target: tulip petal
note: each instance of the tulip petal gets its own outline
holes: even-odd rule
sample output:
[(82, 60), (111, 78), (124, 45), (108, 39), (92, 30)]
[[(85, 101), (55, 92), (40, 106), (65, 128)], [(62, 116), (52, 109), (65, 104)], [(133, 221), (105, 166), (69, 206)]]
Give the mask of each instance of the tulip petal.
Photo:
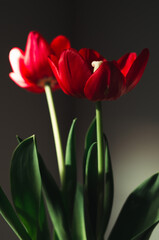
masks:
[(54, 74), (56, 79), (59, 79), (58, 64), (58, 62), (55, 55), (50, 55), (48, 58), (48, 62)]
[(43, 89), (39, 87), (35, 84), (30, 82), (31, 81), (24, 76), (27, 75), (27, 70), (24, 65), (24, 54), (22, 50), (18, 48), (14, 48), (10, 51), (9, 55), (9, 59), (11, 64), (11, 66), (14, 72), (11, 72), (9, 75), (12, 80), (19, 86), (28, 90), (29, 91), (36, 93), (39, 93), (44, 91)]
[(10, 51), (9, 56), (10, 63), (13, 71), (9, 75), (14, 82), (21, 87), (28, 87), (30, 84), (29, 79), (28, 82), (24, 75), (27, 71), (24, 65), (24, 54), (22, 50), (18, 48), (14, 48)]
[(83, 59), (78, 53), (78, 52), (72, 49), (67, 49), (62, 53), (60, 58), (59, 61), (59, 76), (58, 81), (60, 86), (64, 92), (68, 92), (69, 94), (70, 95), (78, 97), (84, 97), (84, 87), (87, 80), (90, 77), (91, 73), (90, 69), (89, 69), (87, 64)]
[(33, 86), (33, 85), (26, 88), (25, 89), (33, 93), (43, 93), (44, 92), (44, 88), (39, 87), (35, 86), (37, 85)]
[(83, 48), (79, 50), (79, 53), (87, 63), (91, 71), (93, 72), (93, 68), (91, 64), (93, 61), (100, 61), (105, 59), (96, 51), (91, 49)]
[(86, 83), (84, 90), (85, 95), (89, 100), (96, 101), (100, 101), (104, 99), (105, 99), (109, 85), (110, 79), (110, 71), (109, 66), (107, 62), (103, 62), (99, 68), (92, 74)]
[(62, 35), (60, 35), (55, 38), (53, 40), (50, 45), (52, 50), (55, 56), (56, 54), (57, 58), (59, 58), (63, 50), (68, 49), (72, 46), (71, 45), (69, 39)]
[(123, 56), (117, 61), (119, 68), (124, 76), (126, 76), (131, 67), (137, 56), (136, 53), (128, 53)]
[(9, 72), (9, 77), (19, 86), (23, 88), (25, 88), (29, 86), (29, 84), (25, 82), (23, 78), (19, 75), (13, 72), (11, 72), (10, 74)]
[(110, 81), (108, 93), (105, 99), (106, 100), (114, 100), (118, 98), (124, 94), (125, 92), (125, 79), (124, 75), (123, 75), (118, 67), (118, 65), (116, 61), (112, 61), (110, 62), (109, 63), (109, 67), (111, 72), (110, 77)]
[(35, 82), (39, 79), (43, 79), (41, 78), (52, 76), (52, 72), (48, 63), (48, 57), (51, 52), (50, 46), (49, 45), (46, 41), (40, 34), (40, 33), (34, 31), (29, 33), (26, 46), (24, 59), (24, 63), (29, 73), (28, 72), (29, 75), (27, 76), (30, 80)]
[(126, 90), (127, 92), (134, 88), (137, 84), (142, 76), (143, 73), (147, 64), (147, 63), (149, 56), (149, 50), (147, 49), (143, 49), (139, 56), (136, 59), (132, 65), (126, 77), (126, 84), (127, 90)]
[(38, 85), (29, 84), (28, 82), (24, 81), (24, 79), (19, 75), (13, 72), (12, 71), (9, 75), (12, 80), (20, 87), (25, 89), (31, 92), (37, 93), (41, 93), (44, 92), (44, 89), (40, 87), (36, 86)]
[(24, 64), (22, 64), (22, 63), (24, 59), (24, 54), (22, 50), (18, 48), (14, 48), (10, 51), (9, 55), (9, 58), (10, 62), (13, 72), (15, 72), (17, 74), (21, 76), (22, 75), (22, 71), (23, 71)]
[(57, 68), (58, 66), (58, 59), (56, 55), (52, 54), (48, 57), (48, 60), (52, 59), (51, 60)]
[(115, 61), (113, 62), (104, 61), (101, 65), (92, 75), (87, 82), (85, 88), (85, 94), (87, 98), (94, 101), (109, 100), (114, 100), (121, 96), (125, 87), (125, 79), (123, 75), (120, 71)]
[(70, 95), (68, 91), (66, 90), (64, 85), (63, 85), (62, 81), (60, 81), (60, 78), (58, 68), (56, 62), (55, 64), (56, 60), (55, 62), (56, 59), (54, 55), (51, 55), (48, 59), (48, 61), (53, 72), (55, 77), (56, 78), (58, 83), (60, 82), (60, 85), (61, 89), (67, 94)]

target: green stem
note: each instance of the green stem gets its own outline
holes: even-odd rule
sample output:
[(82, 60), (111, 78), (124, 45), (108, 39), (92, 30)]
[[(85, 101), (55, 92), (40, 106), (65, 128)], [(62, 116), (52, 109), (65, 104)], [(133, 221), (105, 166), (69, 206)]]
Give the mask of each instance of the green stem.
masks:
[(102, 119), (102, 107), (101, 102), (96, 102), (96, 121), (97, 137), (97, 144), (98, 160), (98, 175), (100, 179), (103, 176), (104, 172), (104, 159), (103, 142), (103, 136)]
[(64, 156), (63, 155), (62, 145), (60, 135), (57, 119), (56, 114), (55, 108), (54, 104), (53, 99), (51, 88), (49, 84), (46, 84), (45, 87), (45, 91), (48, 105), (50, 116), (52, 127), (54, 138), (55, 145), (57, 157), (59, 172), (61, 183), (63, 185), (64, 178), (65, 172)]
[[(96, 123), (97, 141), (97, 145), (98, 163), (98, 198), (97, 217), (97, 232), (100, 233), (101, 231), (101, 219), (103, 215), (104, 193), (104, 155), (103, 137), (102, 118), (102, 106), (101, 102), (96, 102)], [(102, 240), (101, 235), (101, 233), (96, 240)]]

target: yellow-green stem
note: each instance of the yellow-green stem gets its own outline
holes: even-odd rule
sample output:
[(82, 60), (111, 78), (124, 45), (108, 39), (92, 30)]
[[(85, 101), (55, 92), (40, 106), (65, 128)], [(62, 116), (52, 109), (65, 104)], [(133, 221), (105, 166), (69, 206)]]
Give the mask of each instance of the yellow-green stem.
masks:
[(100, 179), (103, 176), (104, 172), (104, 159), (103, 142), (103, 136), (102, 119), (102, 107), (101, 102), (96, 102), (96, 121), (97, 137), (97, 144), (98, 160), (98, 175)]
[[(98, 163), (98, 199), (97, 216), (97, 232), (100, 232), (101, 230), (101, 217), (103, 213), (103, 209), (104, 193), (104, 155), (103, 137), (102, 119), (102, 107), (101, 102), (96, 102), (96, 123), (97, 141), (97, 145)], [(102, 240), (101, 235), (99, 235), (97, 239), (98, 240)]]
[(48, 105), (50, 116), (52, 126), (53, 134), (54, 138), (55, 146), (57, 157), (59, 172), (61, 183), (62, 186), (63, 184), (65, 173), (64, 155), (63, 154), (62, 145), (60, 135), (56, 113), (53, 98), (51, 88), (49, 84), (46, 84), (45, 87), (45, 91)]

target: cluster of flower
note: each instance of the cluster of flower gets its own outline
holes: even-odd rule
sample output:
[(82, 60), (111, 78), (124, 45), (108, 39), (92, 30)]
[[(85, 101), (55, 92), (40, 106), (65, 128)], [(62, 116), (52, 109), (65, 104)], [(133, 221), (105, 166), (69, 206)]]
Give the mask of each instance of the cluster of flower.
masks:
[(54, 90), (61, 88), (66, 94), (77, 97), (83, 97), (93, 101), (109, 100), (113, 100), (118, 98), (129, 91), (137, 85), (143, 73), (147, 63), (149, 55), (148, 49), (143, 49), (139, 56), (134, 53), (128, 53), (126, 54), (116, 61), (108, 61), (96, 51), (91, 49), (83, 48), (78, 51), (72, 48), (71, 47), (70, 42), (66, 37), (61, 35), (56, 37), (49, 45), (40, 33), (33, 31), (29, 33), (27, 42), (25, 52), (18, 48), (13, 48), (10, 52), (9, 57), (13, 72), (9, 73), (12, 80), (21, 87), (33, 92), (43, 92), (45, 83), (49, 83), (53, 91)]

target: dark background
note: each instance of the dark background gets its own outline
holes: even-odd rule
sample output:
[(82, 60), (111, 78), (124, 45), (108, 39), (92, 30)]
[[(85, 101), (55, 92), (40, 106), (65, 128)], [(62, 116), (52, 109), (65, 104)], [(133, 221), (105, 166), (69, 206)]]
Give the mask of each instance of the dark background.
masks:
[[(12, 47), (19, 47), (24, 50), (28, 33), (32, 30), (38, 30), (46, 39), (49, 42), (59, 34), (65, 34), (71, 41), (72, 47), (79, 49), (83, 47), (87, 47), (95, 49), (101, 53), (106, 59), (117, 59), (127, 52), (132, 51), (139, 53), (143, 48), (148, 47), (150, 51), (150, 58), (147, 67), (141, 80), (134, 90), (116, 101), (108, 102), (103, 102), (103, 118), (104, 130), (108, 137), (112, 159), (112, 163), (114, 172), (115, 190), (115, 197), (112, 215), (109, 228), (109, 232), (128, 194), (144, 180), (159, 170), (159, 61), (158, 57), (159, 53), (159, 4), (157, 0), (151, 1), (119, 1), (115, 0), (109, 1), (104, 0), (92, 1), (83, 0), (79, 1), (46, 0), (44, 1), (17, 1), (1, 0), (0, 5), (0, 29), (1, 33), (0, 38), (1, 43), (0, 60), (0, 134), (1, 138), (0, 159), (0, 183), (10, 200), (9, 170), (12, 153), (17, 144), (15, 136), (17, 134), (24, 138), (36, 133), (39, 150), (58, 182), (56, 158), (45, 94), (35, 94), (29, 93), (22, 89), (12, 82), (8, 75), (11, 70), (7, 55)], [(65, 95), (59, 91), (54, 93), (54, 98), (59, 120), (59, 124), (63, 139), (63, 146), (66, 142), (66, 137), (73, 118), (77, 117), (78, 119), (76, 132), (77, 136), (77, 150), (78, 168), (79, 172), (78, 177), (81, 178), (81, 172), (84, 136), (87, 128), (94, 116), (95, 112), (93, 103), (87, 100), (75, 99)], [(9, 239), (16, 240), (16, 236), (0, 216), (0, 239), (5, 240)], [(159, 227), (153, 234), (151, 239), (157, 240), (159, 235)]]

